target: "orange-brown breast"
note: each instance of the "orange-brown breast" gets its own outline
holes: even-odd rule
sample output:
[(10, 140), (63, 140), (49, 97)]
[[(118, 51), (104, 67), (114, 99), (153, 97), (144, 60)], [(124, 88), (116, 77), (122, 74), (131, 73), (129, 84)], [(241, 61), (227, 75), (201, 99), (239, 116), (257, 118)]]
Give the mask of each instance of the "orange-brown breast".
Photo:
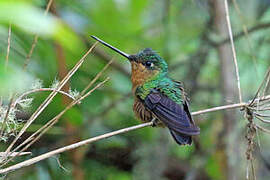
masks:
[(142, 85), (159, 71), (155, 70), (148, 70), (145, 66), (140, 63), (135, 62), (131, 62), (132, 72), (131, 78), (132, 84), (132, 91), (134, 94), (137, 87)]

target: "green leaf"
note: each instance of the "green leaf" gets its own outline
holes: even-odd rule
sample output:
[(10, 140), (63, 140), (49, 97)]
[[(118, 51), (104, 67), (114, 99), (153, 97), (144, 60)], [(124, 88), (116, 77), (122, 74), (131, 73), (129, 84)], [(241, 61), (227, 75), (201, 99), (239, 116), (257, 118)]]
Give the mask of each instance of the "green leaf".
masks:
[(0, 23), (10, 23), (13, 25), (15, 25), (23, 30), (28, 33), (33, 33), (43, 35), (50, 35), (54, 33), (57, 22), (55, 18), (49, 14), (46, 16), (44, 15), (44, 11), (35, 7), (28, 3), (22, 2), (16, 2), (13, 1), (9, 2), (0, 2)]
[(64, 116), (72, 125), (76, 125), (77, 126), (81, 125), (83, 121), (83, 117), (82, 114), (78, 108), (72, 108), (70, 109), (66, 112)]

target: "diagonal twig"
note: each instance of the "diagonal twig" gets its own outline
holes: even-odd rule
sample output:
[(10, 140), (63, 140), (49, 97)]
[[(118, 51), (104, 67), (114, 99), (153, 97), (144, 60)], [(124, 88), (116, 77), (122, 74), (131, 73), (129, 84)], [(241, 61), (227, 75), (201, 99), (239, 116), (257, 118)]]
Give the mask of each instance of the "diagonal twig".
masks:
[(14, 145), (20, 137), (30, 125), (40, 114), (49, 104), (56, 95), (62, 88), (66, 83), (78, 69), (82, 64), (89, 53), (93, 50), (97, 43), (97, 41), (83, 56), (77, 63), (69, 72), (63, 79), (59, 84), (58, 86), (44, 101), (32, 115), (30, 118), (13, 141), (9, 146), (6, 151), (7, 152), (9, 152)]
[(5, 70), (7, 68), (9, 60), (10, 49), (11, 43), (11, 22), (9, 25), (8, 32), (7, 47), (7, 51), (5, 63)]
[[(28, 65), (33, 53), (38, 41), (38, 37), (37, 33), (34, 37), (34, 39), (32, 43), (31, 48), (28, 54), (27, 54), (25, 62), (23, 67), (24, 71)], [(49, 0), (48, 5), (47, 3), (46, 9), (44, 13), (45, 17), (47, 15), (50, 8), (52, 4), (53, 0)]]
[[(255, 101), (256, 98), (258, 100), (259, 99), (258, 96), (262, 88), (266, 81), (266, 88), (268, 83), (268, 79), (270, 76), (270, 67), (269, 67), (262, 82), (259, 87), (253, 99), (250, 103), (249, 106), (251, 106)], [(263, 95), (264, 97), (265, 91), (265, 89), (264, 89), (262, 97)]]
[(228, 4), (227, 0), (224, 0), (225, 6), (225, 10), (227, 25), (229, 33), (230, 40), (232, 49), (234, 65), (235, 65), (235, 70), (236, 74), (237, 84), (239, 97), (239, 101), (241, 104), (242, 100), (241, 89), (240, 85), (240, 81), (238, 65), (237, 61), (236, 52), (233, 39), (232, 31), (231, 26), (229, 13)]
[(8, 106), (8, 108), (3, 121), (2, 124), (2, 128), (0, 130), (0, 137), (2, 137), (5, 129), (6, 127), (6, 123), (8, 119), (8, 116), (12, 106), (14, 96), (12, 96), (10, 102)]
[[(53, 91), (56, 89), (52, 88), (41, 88), (39, 89), (34, 89), (26, 92), (22, 94), (16, 99), (12, 105), (12, 107), (16, 107), (16, 106), (20, 101), (20, 100), (29, 95), (34, 93), (46, 91)], [(58, 91), (57, 92), (66, 96), (74, 100), (74, 97), (68, 93), (60, 90)]]
[[(268, 23), (264, 23), (258, 24), (252, 27), (247, 30), (248, 34), (250, 34), (256, 32), (260, 30), (264, 30), (268, 28), (270, 28), (270, 22), (266, 22)], [(246, 34), (244, 33), (246, 32), (242, 31), (238, 33), (233, 36), (233, 39), (236, 40), (240, 38)], [(217, 45), (222, 45), (229, 42), (230, 40), (229, 36), (228, 38), (224, 38), (226, 39), (219, 41), (221, 42), (214, 43), (212, 44)]]
[(94, 78), (86, 87), (81, 93), (81, 95), (84, 95), (88, 89), (92, 86), (103, 73), (111, 64), (112, 64), (113, 60), (112, 58), (104, 67)]
[(268, 73), (265, 85), (265, 87), (263, 91), (262, 95), (263, 97), (268, 90), (270, 86), (269, 87), (270, 79), (270, 66), (268, 69)]
[[(21, 151), (20, 156), (28, 155), (31, 155), (33, 153), (31, 152), (22, 152)], [(15, 157), (13, 156), (18, 156), (18, 152), (15, 152), (11, 154), (8, 156)], [(5, 157), (6, 155), (6, 153), (4, 152), (0, 152), (0, 157)]]
[(253, 51), (251, 38), (250, 38), (247, 26), (245, 24), (245, 19), (238, 5), (237, 0), (232, 0), (234, 6), (238, 15), (240, 18), (242, 22), (242, 26), (243, 32), (246, 38), (248, 43), (247, 43), (249, 48), (252, 59), (254, 63), (255, 73), (256, 71), (256, 76), (258, 77), (257, 61), (256, 56), (255, 56)]
[(257, 124), (256, 123), (256, 128), (262, 131), (263, 132), (270, 134), (270, 130), (264, 128)]

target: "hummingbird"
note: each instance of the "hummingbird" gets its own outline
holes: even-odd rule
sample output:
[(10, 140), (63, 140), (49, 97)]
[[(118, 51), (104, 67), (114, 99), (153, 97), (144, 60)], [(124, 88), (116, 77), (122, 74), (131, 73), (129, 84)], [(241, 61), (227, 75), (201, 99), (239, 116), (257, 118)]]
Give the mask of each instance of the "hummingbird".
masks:
[(168, 66), (165, 60), (150, 48), (147, 48), (134, 55), (130, 55), (118, 49), (98, 38), (92, 35), (91, 37), (128, 59), (131, 64), (131, 72), (132, 92), (134, 99), (133, 109), (135, 116), (143, 122), (153, 122), (153, 126), (167, 127), (176, 143), (180, 145), (192, 145), (192, 136), (199, 135), (200, 131), (199, 127), (196, 126), (189, 110), (188, 100), (182, 83), (169, 77)]

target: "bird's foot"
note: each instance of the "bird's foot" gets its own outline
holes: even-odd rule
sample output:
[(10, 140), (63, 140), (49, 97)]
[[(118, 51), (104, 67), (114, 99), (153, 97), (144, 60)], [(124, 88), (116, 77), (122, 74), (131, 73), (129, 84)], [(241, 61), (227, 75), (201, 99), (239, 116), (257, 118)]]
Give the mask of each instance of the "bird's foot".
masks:
[(151, 121), (152, 123), (152, 127), (156, 127), (158, 124), (158, 119), (157, 118), (153, 118)]

